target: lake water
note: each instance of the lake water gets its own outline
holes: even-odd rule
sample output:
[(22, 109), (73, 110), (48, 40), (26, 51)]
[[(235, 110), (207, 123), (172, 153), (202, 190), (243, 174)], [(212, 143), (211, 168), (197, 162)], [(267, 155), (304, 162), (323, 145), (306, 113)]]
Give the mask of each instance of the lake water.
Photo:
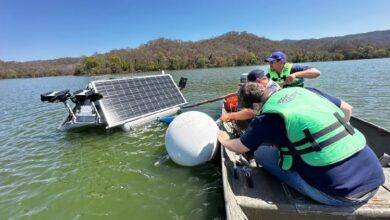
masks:
[[(102, 129), (79, 132), (63, 132), (56, 129), (68, 113), (62, 104), (53, 104), (41, 103), (39, 95), (48, 91), (68, 89), (72, 92), (84, 87), (89, 81), (102, 77), (79, 77), (68, 76), (28, 79), (0, 80), (0, 160), (0, 219), (189, 219), (225, 219), (222, 183), (218, 160), (196, 167), (182, 167), (165, 158), (164, 137), (167, 125), (156, 122), (130, 132), (119, 130), (106, 131)], [(321, 70), (322, 74), (319, 78), (305, 81), (307, 86), (313, 86), (341, 98), (354, 106), (353, 115), (365, 119), (388, 129), (390, 128), (390, 58), (365, 60), (330, 62), (306, 63)], [(170, 71), (177, 83), (181, 75), (189, 80), (183, 93), (189, 103), (224, 95), (237, 90), (240, 74), (252, 70), (254, 66), (248, 67)], [(190, 109), (204, 112), (217, 119), (222, 101)], [(260, 66), (265, 70), (268, 66)]]

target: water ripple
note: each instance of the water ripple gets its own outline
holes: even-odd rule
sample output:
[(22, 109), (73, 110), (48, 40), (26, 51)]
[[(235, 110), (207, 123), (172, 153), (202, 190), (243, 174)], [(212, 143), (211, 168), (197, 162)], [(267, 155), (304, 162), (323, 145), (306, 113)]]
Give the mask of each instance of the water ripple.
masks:
[[(164, 144), (164, 138), (167, 125), (157, 122), (126, 132), (116, 129), (111, 130), (99, 129), (76, 132), (64, 132), (56, 129), (68, 113), (61, 103), (51, 104), (40, 102), (39, 95), (47, 91), (60, 90), (68, 88), (72, 91), (83, 88), (90, 79), (89, 77), (50, 77), (36, 79), (0, 80), (0, 94), (18, 94), (23, 90), (23, 96), (0, 96), (2, 111), (0, 115), (0, 205), (1, 219), (224, 219), (224, 208), (220, 170), (213, 162), (191, 168), (178, 166), (169, 159)], [(390, 128), (390, 97), (389, 92), (390, 82), (387, 78), (387, 64), (390, 59), (377, 59), (365, 61), (327, 62), (310, 64), (321, 70), (322, 74), (319, 79), (307, 80), (307, 85), (312, 85), (343, 99), (354, 106), (354, 115), (376, 123), (386, 128)], [(248, 71), (255, 67), (239, 67), (202, 70), (186, 70), (173, 72), (173, 76), (177, 81), (181, 76), (190, 78), (191, 84), (182, 92), (190, 103), (223, 95), (236, 90), (240, 73)], [(204, 112), (215, 118), (219, 115), (220, 101), (190, 109)]]

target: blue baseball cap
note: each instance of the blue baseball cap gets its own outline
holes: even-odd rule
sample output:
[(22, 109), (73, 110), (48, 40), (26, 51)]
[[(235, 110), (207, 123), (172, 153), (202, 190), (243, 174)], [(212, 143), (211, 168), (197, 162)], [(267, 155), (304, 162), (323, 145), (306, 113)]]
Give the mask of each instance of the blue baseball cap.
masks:
[(281, 60), (285, 62), (287, 61), (287, 57), (286, 56), (283, 52), (279, 51), (276, 51), (272, 53), (270, 57), (267, 58), (263, 61), (267, 62), (271, 62), (275, 60)]
[(255, 79), (267, 77), (265, 72), (263, 70), (257, 69), (255, 69), (250, 72), (249, 73), (247, 76), (247, 81), (251, 82), (255, 82), (257, 80)]

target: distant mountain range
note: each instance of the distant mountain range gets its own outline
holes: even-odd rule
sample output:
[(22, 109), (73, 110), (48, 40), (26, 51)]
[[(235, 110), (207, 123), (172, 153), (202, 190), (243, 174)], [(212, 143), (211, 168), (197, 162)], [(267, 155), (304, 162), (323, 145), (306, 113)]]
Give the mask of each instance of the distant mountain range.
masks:
[(387, 30), (383, 31), (376, 31), (365, 33), (348, 35), (336, 37), (329, 37), (317, 39), (296, 40), (284, 40), (284, 42), (287, 42), (296, 43), (300, 42), (301, 44), (307, 42), (316, 42), (320, 41), (329, 42), (336, 41), (351, 40), (355, 40), (367, 42), (372, 44), (376, 46), (377, 47), (389, 47), (390, 45), (390, 30)]
[(358, 59), (390, 57), (390, 30), (334, 37), (329, 37), (317, 39), (289, 40), (275, 41), (246, 32), (229, 32), (217, 37), (193, 42), (189, 41), (173, 40), (162, 38), (150, 41), (141, 45), (137, 48), (113, 50), (104, 54), (97, 54), (89, 57), (71, 58), (65, 58), (24, 62), (5, 62), (0, 60), (0, 78), (34, 77), (60, 75), (90, 75), (142, 71), (153, 71), (163, 69), (169, 70), (197, 68), (219, 67), (264, 64), (263, 59), (268, 56), (272, 51), (281, 50), (285, 52), (290, 62), (301, 62)]

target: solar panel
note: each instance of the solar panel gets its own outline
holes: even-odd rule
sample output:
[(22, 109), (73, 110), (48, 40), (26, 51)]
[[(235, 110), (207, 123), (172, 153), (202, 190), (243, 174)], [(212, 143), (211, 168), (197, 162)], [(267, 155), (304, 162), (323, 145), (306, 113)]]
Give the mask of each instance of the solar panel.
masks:
[(99, 103), (108, 125), (108, 128), (124, 124), (124, 123), (156, 113), (176, 107), (187, 103), (187, 102), (178, 88), (170, 75), (166, 74), (165, 75), (149, 76), (131, 78), (93, 81), (91, 83), (95, 91), (103, 96)]

